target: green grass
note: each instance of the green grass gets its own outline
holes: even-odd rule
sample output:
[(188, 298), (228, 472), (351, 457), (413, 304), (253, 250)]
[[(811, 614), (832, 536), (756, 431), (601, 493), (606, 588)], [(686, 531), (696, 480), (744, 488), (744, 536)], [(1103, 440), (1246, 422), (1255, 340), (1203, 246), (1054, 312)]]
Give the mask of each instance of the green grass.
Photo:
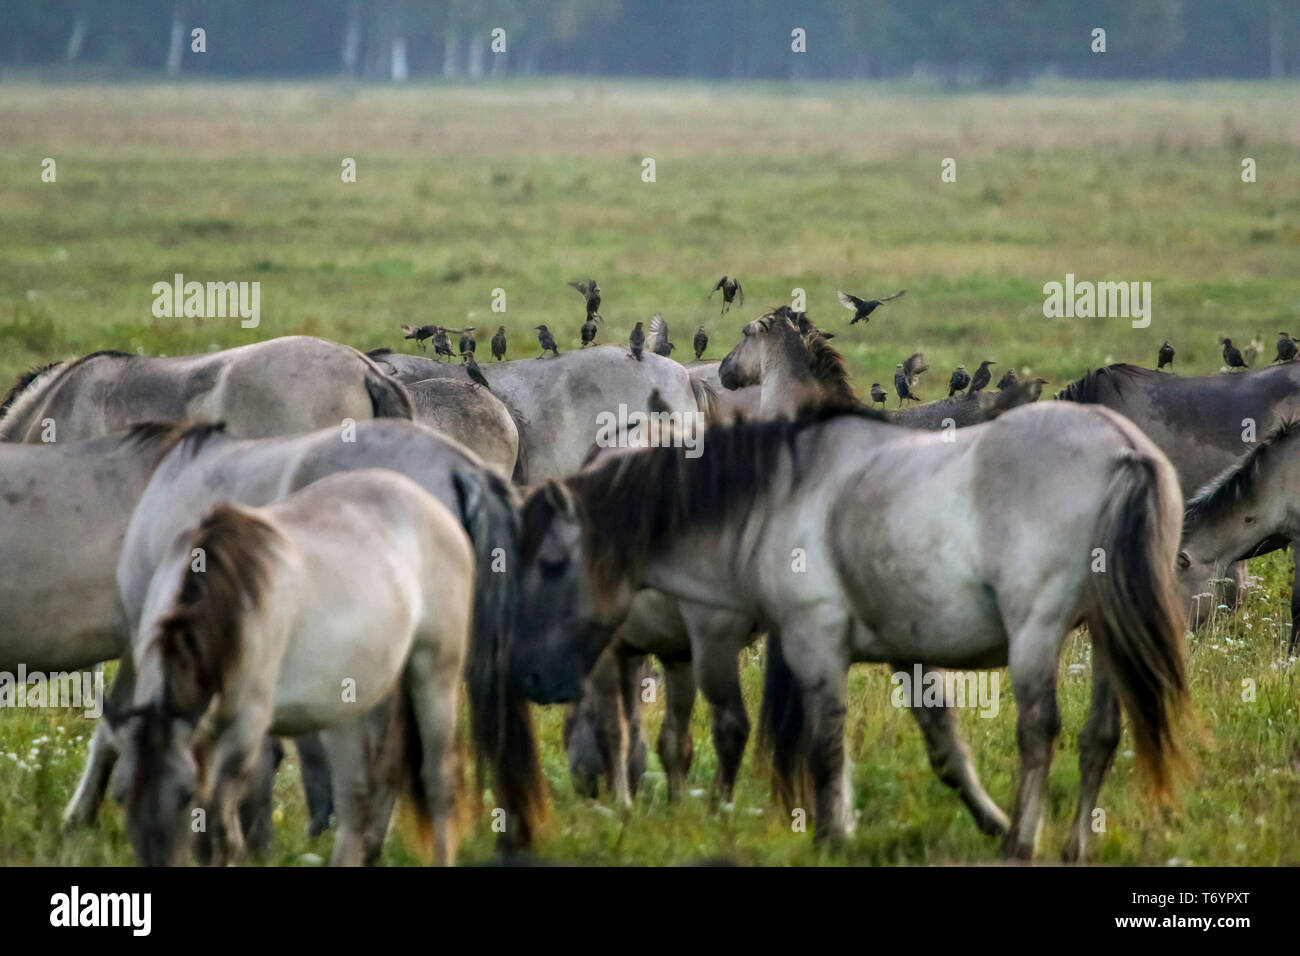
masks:
[[(566, 280), (596, 276), (605, 295), (603, 338), (622, 341), (633, 322), (662, 310), (681, 344), (703, 323), (720, 358), (749, 317), (805, 288), (812, 318), (834, 331), (861, 392), (917, 347), (932, 365), (918, 392), (937, 398), (953, 364), (990, 358), (1060, 384), (1110, 360), (1152, 364), (1160, 342), (1173, 340), (1182, 374), (1218, 371), (1218, 336), (1300, 331), (1300, 158), (1294, 85), (1052, 86), (1006, 95), (921, 96), (903, 87), (715, 87), (553, 82), (526, 87), (374, 89), (324, 85), (0, 86), (0, 209), (0, 382), (35, 364), (107, 347), (171, 355), (301, 332), (368, 347), (401, 346), (400, 323), (507, 325), (514, 357), (537, 354), (531, 327), (546, 321), (564, 349), (577, 347), (583, 307)], [(862, 822), (843, 855), (826, 856), (769, 804), (762, 763), (747, 753), (734, 812), (712, 810), (701, 796), (668, 806), (661, 778), (651, 775), (629, 818), (574, 798), (560, 747), (558, 709), (537, 711), (555, 813), (538, 853), (560, 861), (666, 864), (719, 856), (755, 863), (964, 863), (996, 860), (997, 843), (978, 834), (961, 803), (933, 777), (912, 720), (889, 705), (886, 670), (861, 666), (852, 672), (848, 738)], [(1200, 733), (1188, 738), (1197, 770), (1172, 813), (1153, 811), (1142, 799), (1125, 743), (1101, 796), (1108, 823), (1092, 854), (1101, 863), (1300, 863), (1300, 737), (1294, 672), (1283, 659), (1291, 560), (1286, 554), (1257, 561), (1248, 611), (1189, 642)], [(74, 784), (92, 722), (62, 711), (0, 713), (0, 863), (129, 863), (119, 810), (108, 805), (96, 830), (61, 836), (57, 817)], [(191, 280), (260, 280), (262, 327), (245, 331), (236, 320), (154, 319), (151, 286), (178, 271)], [(1065, 276), (1152, 282), (1155, 318), (1143, 331), (1123, 319), (1044, 319), (1041, 287)], [(1062, 670), (1063, 725), (1041, 855), (1052, 860), (1063, 841), (1077, 789), (1075, 737), (1084, 720), (1089, 679)], [(987, 789), (1008, 808), (1016, 769), (1013, 702), (1005, 679), (999, 717), (963, 720)], [(328, 855), (330, 836), (309, 843), (295, 774), (280, 774), (274, 864)], [(831, 291), (837, 287), (874, 296), (906, 287), (909, 294), (851, 330)], [(707, 789), (714, 765), (705, 705), (697, 703), (692, 788)], [(704, 296), (723, 272), (742, 277), (748, 304), (722, 318)], [(462, 848), (466, 862), (489, 857), (488, 801)], [(742, 671), (752, 717), (757, 715), (760, 664), (745, 657)], [(388, 862), (413, 860), (400, 833), (393, 834)], [(1072, 637), (1064, 664), (1086, 662), (1087, 642)], [(343, 156), (357, 159), (358, 183), (339, 181)], [(1258, 182), (1240, 182), (1241, 157), (1258, 161)], [(957, 183), (939, 182), (942, 158), (957, 159)], [(40, 182), (41, 159), (57, 159), (58, 182)], [(657, 182), (641, 182), (641, 159), (657, 160)], [(496, 287), (507, 290), (507, 313), (490, 312)], [(661, 705), (649, 706), (646, 729), (653, 743)], [(1255, 701), (1242, 701), (1244, 679), (1256, 681)]]

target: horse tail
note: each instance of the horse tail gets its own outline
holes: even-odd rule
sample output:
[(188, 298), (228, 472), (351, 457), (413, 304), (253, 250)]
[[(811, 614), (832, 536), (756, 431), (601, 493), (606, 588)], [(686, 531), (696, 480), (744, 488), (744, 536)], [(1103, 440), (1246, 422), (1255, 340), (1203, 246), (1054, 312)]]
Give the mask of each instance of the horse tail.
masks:
[(415, 417), (410, 395), (402, 384), (375, 368), (367, 369), (365, 377), (365, 387), (372, 405), (373, 418), (399, 418), (411, 420)]
[(508, 679), (508, 644), (518, 605), (517, 578), (520, 527), (508, 484), (498, 476), (486, 470), (475, 472), (456, 470), (453, 475), (463, 523), (474, 549), (476, 572), (472, 631), (466, 669), (471, 718), (471, 734), (479, 767), (478, 780), (482, 791), (484, 764), (491, 766), (498, 800), (507, 813), (506, 826), (499, 840), (503, 850), (527, 848), (545, 821), (544, 784), (528, 700), (514, 691)]
[(805, 717), (802, 692), (785, 656), (779, 634), (772, 632), (767, 637), (763, 692), (759, 717), (759, 747), (771, 752), (773, 799), (787, 810), (792, 810), (808, 792), (805, 734)]
[(690, 376), (691, 386), (697, 406), (706, 424), (711, 424), (716, 422), (718, 418), (718, 395), (709, 382), (697, 376)]
[(1171, 790), (1171, 769), (1182, 760), (1176, 732), (1188, 699), (1182, 647), (1186, 625), (1186, 608), (1177, 593), (1174, 565), (1180, 534), (1181, 496), (1169, 465), (1139, 452), (1127, 450), (1118, 455), (1099, 521), (1097, 542), (1107, 563), (1104, 571), (1091, 574), (1087, 618), (1095, 652), (1131, 721), (1138, 766), (1145, 772), (1157, 799), (1167, 799)]
[(212, 698), (223, 690), (242, 656), (245, 614), (260, 604), (267, 585), (272, 551), (279, 538), (278, 532), (263, 519), (233, 504), (218, 504), (200, 523), (182, 559), (188, 563), (176, 598), (167, 616), (159, 623), (159, 643), (162, 662), (164, 706), (169, 713), (196, 721), (206, 710)]

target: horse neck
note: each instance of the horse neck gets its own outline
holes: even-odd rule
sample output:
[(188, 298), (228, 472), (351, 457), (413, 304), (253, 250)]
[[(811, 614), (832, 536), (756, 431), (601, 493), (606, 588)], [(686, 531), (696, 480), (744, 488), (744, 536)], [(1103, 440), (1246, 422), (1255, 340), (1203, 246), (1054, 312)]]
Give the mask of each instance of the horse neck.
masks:
[(810, 369), (806, 349), (797, 337), (770, 333), (765, 341), (761, 357), (761, 377), (760, 412), (763, 417), (790, 416), (794, 415), (809, 391), (817, 389), (818, 385)]

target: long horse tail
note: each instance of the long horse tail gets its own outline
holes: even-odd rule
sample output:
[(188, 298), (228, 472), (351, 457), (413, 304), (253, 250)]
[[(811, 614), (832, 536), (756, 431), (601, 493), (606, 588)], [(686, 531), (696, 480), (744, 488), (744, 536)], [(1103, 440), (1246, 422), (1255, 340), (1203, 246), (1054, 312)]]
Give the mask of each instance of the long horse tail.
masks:
[(759, 716), (758, 739), (760, 748), (770, 752), (771, 760), (773, 800), (789, 812), (810, 792), (805, 747), (805, 717), (802, 691), (785, 656), (779, 634), (774, 632), (767, 636), (763, 692)]
[(1171, 769), (1182, 760), (1176, 732), (1188, 699), (1182, 647), (1186, 626), (1186, 608), (1177, 593), (1174, 564), (1180, 533), (1181, 497), (1171, 476), (1161, 475), (1161, 462), (1140, 452), (1128, 450), (1119, 453), (1098, 526), (1097, 542), (1107, 563), (1104, 572), (1091, 573), (1087, 618), (1095, 652), (1116, 689), (1121, 704), (1130, 717), (1138, 765), (1146, 773), (1156, 797), (1165, 800), (1171, 792)]
[(527, 700), (514, 691), (508, 679), (508, 644), (518, 605), (517, 577), (520, 527), (508, 484), (498, 476), (486, 470), (475, 472), (456, 470), (452, 477), (460, 503), (463, 524), (472, 542), (476, 566), (473, 624), (466, 669), (471, 718), (471, 734), (479, 767), (478, 780), (482, 791), (484, 764), (491, 766), (499, 805), (506, 811), (506, 829), (500, 834), (500, 848), (509, 851), (528, 847), (545, 820), (545, 791), (535, 733)]
[(411, 420), (415, 417), (412, 401), (405, 387), (395, 379), (373, 367), (366, 370), (365, 387), (370, 399), (374, 418), (399, 418)]
[[(269, 578), (268, 567), (279, 534), (269, 523), (241, 507), (225, 503), (217, 505), (201, 521), (183, 558), (188, 564), (170, 613), (159, 623), (159, 643), (162, 662), (164, 706), (170, 714), (198, 720), (214, 696), (222, 691), (242, 656), (245, 614), (260, 604)], [(202, 565), (198, 568), (190, 556), (201, 555)]]

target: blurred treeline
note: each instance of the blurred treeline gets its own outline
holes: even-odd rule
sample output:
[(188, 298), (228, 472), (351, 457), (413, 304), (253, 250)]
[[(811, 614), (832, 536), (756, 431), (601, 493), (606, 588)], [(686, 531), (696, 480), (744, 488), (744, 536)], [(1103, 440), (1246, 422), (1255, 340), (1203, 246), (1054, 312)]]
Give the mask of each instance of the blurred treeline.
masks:
[[(490, 75), (570, 74), (752, 80), (918, 77), (946, 86), (1004, 85), (1042, 76), (1187, 79), (1207, 77), (1278, 78), (1300, 74), (1300, 2), (1289, 0), (807, 0), (411, 0), (0, 0), (0, 69), (129, 76), (134, 73), (263, 77), (343, 75), (384, 81), (424, 78), (473, 79)], [(1092, 30), (1105, 28), (1106, 54), (1093, 53)], [(806, 53), (792, 53), (793, 29), (806, 30)], [(490, 49), (494, 28), (504, 29), (505, 53)], [(192, 51), (194, 28), (205, 30), (203, 53)]]

